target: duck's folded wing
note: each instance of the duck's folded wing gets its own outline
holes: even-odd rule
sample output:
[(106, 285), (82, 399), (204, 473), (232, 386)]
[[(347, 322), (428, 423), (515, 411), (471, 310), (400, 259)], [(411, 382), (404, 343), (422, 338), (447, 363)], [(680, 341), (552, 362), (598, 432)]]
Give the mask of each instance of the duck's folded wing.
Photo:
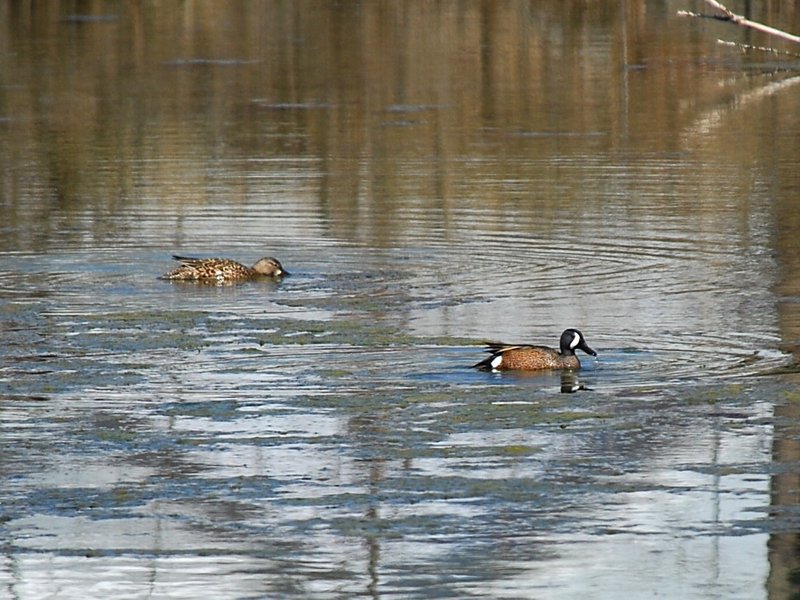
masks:
[(202, 259), (190, 257), (186, 257), (177, 255), (173, 255), (174, 259), (182, 264), (187, 266), (196, 267), (201, 264), (208, 259)]
[(540, 346), (528, 344), (510, 344), (486, 341), (484, 343), (486, 347), (485, 351), (489, 353), (496, 354), (519, 349), (549, 349), (545, 346)]

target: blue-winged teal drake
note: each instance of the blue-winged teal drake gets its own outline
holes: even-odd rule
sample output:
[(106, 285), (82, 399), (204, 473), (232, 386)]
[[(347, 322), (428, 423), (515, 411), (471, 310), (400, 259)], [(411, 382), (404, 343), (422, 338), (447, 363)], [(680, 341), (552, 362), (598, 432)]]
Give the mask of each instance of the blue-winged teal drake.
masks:
[(487, 343), (487, 352), (492, 353), (489, 357), (477, 363), (474, 367), (492, 371), (503, 370), (529, 370), (527, 371), (554, 369), (580, 369), (580, 362), (574, 351), (580, 349), (591, 356), (597, 356), (596, 352), (588, 346), (582, 333), (576, 329), (567, 329), (562, 334), (560, 340), (560, 351), (545, 346), (527, 345), (508, 345), (497, 343)]
[(251, 267), (246, 266), (233, 260), (221, 258), (210, 258), (200, 259), (174, 255), (173, 258), (181, 263), (181, 266), (165, 274), (161, 278), (166, 280), (212, 282), (220, 283), (241, 281), (263, 277), (280, 277), (288, 274), (277, 259), (270, 257), (262, 258)]

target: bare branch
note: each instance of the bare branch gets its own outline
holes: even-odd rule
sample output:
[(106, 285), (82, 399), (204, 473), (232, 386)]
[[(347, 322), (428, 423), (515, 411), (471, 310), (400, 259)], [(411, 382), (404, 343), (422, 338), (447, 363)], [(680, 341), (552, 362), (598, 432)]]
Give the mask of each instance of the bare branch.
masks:
[(726, 7), (719, 2), (715, 0), (706, 0), (707, 4), (708, 4), (724, 13), (728, 18), (735, 21), (737, 15), (736, 15)]
[(687, 11), (678, 11), (678, 16), (687, 16), (699, 18), (711, 18), (731, 22), (740, 26), (753, 29), (769, 35), (775, 36), (786, 41), (800, 44), (800, 36), (794, 35), (783, 31), (748, 19), (740, 15), (735, 14), (725, 6), (716, 0), (705, 0), (709, 5), (723, 13), (722, 15), (709, 15)]

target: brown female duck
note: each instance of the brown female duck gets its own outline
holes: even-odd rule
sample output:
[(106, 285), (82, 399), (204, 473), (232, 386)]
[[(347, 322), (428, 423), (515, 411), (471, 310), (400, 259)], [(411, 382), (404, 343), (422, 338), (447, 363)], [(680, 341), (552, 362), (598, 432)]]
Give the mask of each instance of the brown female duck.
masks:
[(264, 257), (250, 267), (229, 259), (221, 258), (208, 258), (202, 259), (178, 256), (176, 255), (172, 257), (181, 263), (181, 266), (165, 274), (161, 278), (166, 280), (212, 282), (221, 283), (241, 281), (263, 277), (280, 277), (288, 274), (277, 259), (270, 257)]

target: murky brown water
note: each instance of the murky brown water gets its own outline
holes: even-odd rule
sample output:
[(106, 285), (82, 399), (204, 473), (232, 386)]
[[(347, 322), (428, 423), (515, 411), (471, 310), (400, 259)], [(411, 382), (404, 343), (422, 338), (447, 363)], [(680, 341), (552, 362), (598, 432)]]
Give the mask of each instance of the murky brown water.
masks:
[[(800, 160), (800, 80), (762, 57), (715, 45), (716, 37), (762, 43), (722, 24), (675, 18), (681, 3), (559, 2), (530, 3), (190, 2), (166, 6), (105, 3), (0, 6), (0, 206), (0, 444), (0, 596), (14, 598), (539, 597), (787, 598), (797, 593), (798, 378), (793, 364), (800, 333)], [(575, 377), (474, 372), (485, 339), (556, 344), (561, 330), (579, 326), (598, 354)], [(294, 275), (281, 281), (217, 287), (168, 283), (155, 277), (173, 267), (172, 254), (228, 256), (248, 263), (275, 254)], [(800, 32), (800, 12), (788, 3), (752, 3), (752, 17)]]

